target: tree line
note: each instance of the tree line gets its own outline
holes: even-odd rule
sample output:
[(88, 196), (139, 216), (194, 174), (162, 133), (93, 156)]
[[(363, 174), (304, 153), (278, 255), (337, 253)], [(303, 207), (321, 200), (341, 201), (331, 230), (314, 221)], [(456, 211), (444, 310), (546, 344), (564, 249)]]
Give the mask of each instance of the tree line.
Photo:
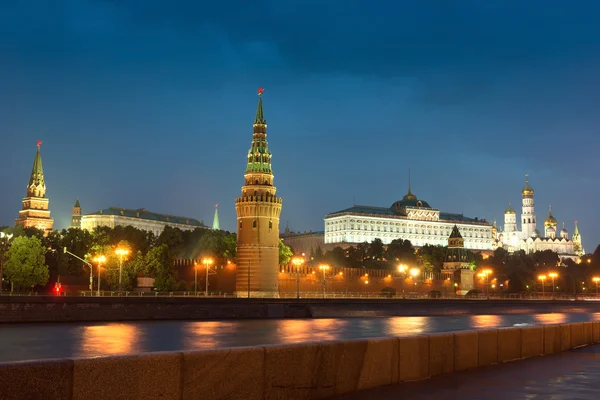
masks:
[[(493, 269), (493, 276), (500, 281), (509, 281), (508, 292), (541, 291), (539, 275), (555, 272), (559, 274), (555, 282), (558, 291), (565, 293), (595, 293), (595, 285), (590, 281), (593, 276), (600, 276), (600, 246), (592, 253), (581, 257), (579, 263), (569, 259), (561, 260), (557, 253), (550, 250), (538, 251), (527, 255), (524, 251), (509, 252), (502, 248), (496, 249), (493, 254), (485, 257), (480, 253), (464, 249), (471, 269), (488, 268)], [(409, 240), (395, 239), (386, 247), (379, 238), (370, 243), (366, 242), (344, 248), (336, 247), (325, 252), (319, 247), (312, 249), (306, 257), (307, 264), (314, 266), (325, 263), (335, 267), (366, 268), (396, 271), (400, 264), (419, 268), (425, 273), (440, 273), (448, 253), (448, 247), (428, 245), (415, 249)]]

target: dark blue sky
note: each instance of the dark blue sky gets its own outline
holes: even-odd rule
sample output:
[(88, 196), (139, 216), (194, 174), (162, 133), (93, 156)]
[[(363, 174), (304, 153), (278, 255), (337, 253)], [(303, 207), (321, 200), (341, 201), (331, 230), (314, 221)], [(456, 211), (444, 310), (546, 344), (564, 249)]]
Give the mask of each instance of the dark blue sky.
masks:
[(234, 198), (240, 194), (259, 86), (265, 87), (264, 103), (277, 190), (283, 198), (282, 230), (288, 220), (292, 230), (323, 230), (323, 215), (351, 206), (354, 196), (358, 204), (388, 206), (406, 193), (408, 168), (412, 169), (412, 190), (431, 205), (444, 211), (501, 220), (509, 199), (517, 209), (526, 172), (536, 193), (536, 210), (541, 223), (550, 203), (556, 218), (572, 232), (574, 218), (579, 220), (586, 250), (591, 251), (600, 240), (600, 225), (597, 152), (600, 117), (600, 33), (597, 22), (600, 6), (597, 1), (463, 1), (247, 0), (217, 2), (138, 0), (3, 0), (0, 6), (0, 130), (2, 134), (0, 224), (12, 224), (18, 213), (35, 153), (35, 142), (40, 138), (52, 213), (58, 228), (67, 227), (74, 198), (79, 195), (85, 213), (114, 205), (199, 218), (211, 223), (215, 202), (220, 204), (221, 227), (235, 229)]

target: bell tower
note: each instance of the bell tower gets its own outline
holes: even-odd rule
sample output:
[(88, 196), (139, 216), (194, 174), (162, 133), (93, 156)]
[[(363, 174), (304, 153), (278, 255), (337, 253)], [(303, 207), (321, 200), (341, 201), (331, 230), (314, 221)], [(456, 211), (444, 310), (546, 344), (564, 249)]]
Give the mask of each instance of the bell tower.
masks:
[(522, 225), (521, 223), (522, 238), (526, 239), (532, 236), (536, 229), (536, 217), (534, 209), (534, 191), (529, 184), (528, 175), (526, 173), (526, 184), (522, 191), (522, 212), (521, 217)]
[(262, 99), (263, 89), (259, 88), (258, 93), (259, 99), (253, 127), (253, 139), (247, 157), (247, 164), (241, 196), (236, 199), (237, 231), (237, 250), (236, 295), (240, 297), (278, 297), (279, 250), (279, 221), (282, 205), (282, 199), (276, 196), (276, 189), (273, 183), (274, 177), (271, 166), (271, 153), (268, 147), (266, 130), (267, 126), (264, 116)]
[(54, 220), (50, 217), (49, 204), (49, 200), (46, 196), (46, 188), (40, 150), (41, 146), (41, 141), (37, 141), (37, 152), (35, 157), (31, 174), (26, 192), (26, 196), (22, 201), (22, 209), (19, 213), (19, 217), (15, 221), (15, 226), (22, 226), (25, 228), (33, 227), (44, 231), (46, 236), (52, 229)]
[(74, 206), (72, 209), (72, 218), (70, 227), (73, 228), (81, 228), (81, 208), (80, 203), (78, 198), (77, 198)]

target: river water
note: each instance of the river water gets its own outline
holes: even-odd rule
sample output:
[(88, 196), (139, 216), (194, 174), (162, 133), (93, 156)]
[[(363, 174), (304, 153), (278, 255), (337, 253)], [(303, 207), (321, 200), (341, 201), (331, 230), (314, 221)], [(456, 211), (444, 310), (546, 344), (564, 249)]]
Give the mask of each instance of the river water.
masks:
[(88, 357), (113, 354), (128, 354), (141, 352), (204, 349), (227, 347), (323, 341), (377, 337), (402, 336), (465, 330), (504, 327), (526, 324), (552, 324), (600, 320), (600, 313), (588, 314), (556, 314), (500, 315), (387, 317), (383, 318), (286, 319), (207, 321), (154, 321), (115, 323), (8, 324), (0, 326), (0, 362), (69, 357)]

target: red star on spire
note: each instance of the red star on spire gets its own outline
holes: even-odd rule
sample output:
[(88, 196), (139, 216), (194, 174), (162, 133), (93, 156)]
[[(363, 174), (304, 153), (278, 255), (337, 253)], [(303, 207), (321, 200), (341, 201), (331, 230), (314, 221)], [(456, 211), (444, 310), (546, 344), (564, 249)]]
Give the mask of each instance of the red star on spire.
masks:
[(264, 88), (260, 87), (258, 90), (258, 94), (260, 97), (263, 93), (264, 92)]
[(42, 143), (39, 139), (37, 142), (37, 147), (39, 148), (41, 145)]

